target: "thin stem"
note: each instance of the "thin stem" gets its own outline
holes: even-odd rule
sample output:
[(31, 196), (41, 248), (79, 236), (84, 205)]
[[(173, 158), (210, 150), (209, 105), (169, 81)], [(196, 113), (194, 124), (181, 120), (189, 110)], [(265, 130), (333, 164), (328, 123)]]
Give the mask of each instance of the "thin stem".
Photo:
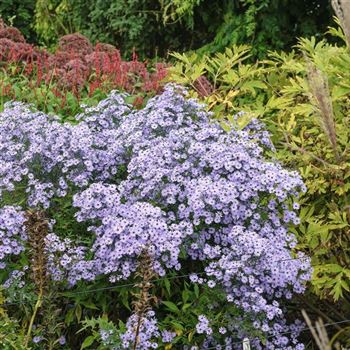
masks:
[(329, 163), (311, 153), (302, 148), (295, 145), (293, 145), (287, 142), (283, 142), (281, 143), (287, 146), (287, 147), (293, 151), (298, 151), (306, 155), (307, 155), (321, 163), (325, 166), (331, 166), (333, 165)]
[(37, 301), (34, 308), (33, 312), (28, 329), (25, 341), (25, 347), (27, 347), (29, 342), (30, 337), (32, 330), (35, 318), (36, 318), (37, 313), (40, 308), (42, 304), (43, 291), (42, 288), (39, 292)]
[(139, 340), (139, 333), (141, 325), (142, 317), (142, 315), (139, 315), (138, 320), (137, 326), (135, 334), (135, 340), (133, 348), (133, 350), (136, 350), (137, 348), (137, 347)]
[[(326, 314), (317, 308), (311, 303), (307, 302), (306, 300), (299, 296), (296, 297), (300, 300), (301, 300), (307, 304), (307, 306), (320, 316), (327, 320), (330, 323), (334, 323), (334, 320), (331, 318)], [(342, 329), (339, 325), (335, 324), (334, 326), (337, 330), (341, 330)]]

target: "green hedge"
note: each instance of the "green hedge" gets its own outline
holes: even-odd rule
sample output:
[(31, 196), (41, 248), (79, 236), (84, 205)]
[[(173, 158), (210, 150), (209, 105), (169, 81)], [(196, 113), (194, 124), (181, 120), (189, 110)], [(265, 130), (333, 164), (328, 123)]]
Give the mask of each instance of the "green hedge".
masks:
[(15, 15), (14, 23), (30, 40), (35, 40), (34, 29), (41, 43), (50, 46), (55, 44), (59, 36), (77, 31), (81, 32), (94, 41), (108, 42), (117, 45), (127, 56), (135, 49), (141, 57), (165, 56), (169, 50), (184, 51), (196, 49), (207, 52), (216, 52), (234, 44), (249, 44), (253, 47), (252, 54), (256, 57), (263, 58), (268, 50), (290, 49), (296, 42), (296, 38), (302, 36), (319, 35), (324, 32), (331, 21), (332, 11), (328, 0), (190, 0), (74, 0), (3, 0), (0, 6), (0, 14), (6, 21)]

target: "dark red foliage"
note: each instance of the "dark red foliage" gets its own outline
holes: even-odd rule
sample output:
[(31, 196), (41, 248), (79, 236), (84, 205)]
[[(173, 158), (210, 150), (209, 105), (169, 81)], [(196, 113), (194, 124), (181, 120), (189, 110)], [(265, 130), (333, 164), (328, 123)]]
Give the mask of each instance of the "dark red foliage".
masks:
[(109, 53), (96, 51), (84, 57), (87, 65), (90, 67), (94, 67), (97, 71), (106, 73), (110, 71), (111, 69), (111, 61), (112, 63), (111, 57), (107, 54)]
[(63, 70), (70, 71), (68, 72), (74, 71), (83, 75), (84, 77), (89, 72), (89, 68), (82, 59), (78, 58), (74, 58), (76, 59), (72, 59), (65, 64), (63, 68), (65, 69)]
[(103, 52), (108, 54), (111, 58), (111, 56), (120, 55), (120, 53), (118, 49), (114, 46), (110, 44), (104, 43), (97, 43), (95, 47), (95, 50), (99, 52)]
[(76, 94), (86, 83), (86, 79), (85, 78), (79, 71), (72, 70), (70, 71), (65, 71), (59, 78), (57, 82), (59, 87), (72, 91)]
[(12, 53), (12, 61), (16, 61), (14, 62), (21, 61), (32, 62), (37, 60), (43, 57), (44, 53), (39, 50), (31, 45), (32, 44), (22, 43), (16, 43), (14, 50)]
[[(78, 33), (67, 35), (60, 38), (57, 51), (52, 54), (26, 43), (21, 33), (16, 28), (7, 27), (0, 22), (0, 61), (11, 64), (16, 63), (18, 70), (27, 76), (33, 88), (43, 83), (50, 85), (54, 94), (62, 97), (62, 102), (66, 97), (66, 92), (70, 91), (78, 98), (83, 90), (90, 95), (97, 89), (107, 92), (113, 89), (117, 89), (138, 95), (134, 103), (139, 107), (145, 99), (140, 95), (149, 95), (160, 93), (163, 85), (162, 81), (168, 72), (165, 64), (159, 63), (152, 65), (138, 60), (136, 53), (134, 53), (131, 61), (123, 60), (118, 49), (111, 44), (98, 43), (94, 48), (87, 38)], [(1, 87), (7, 91), (7, 87)]]
[(54, 67), (62, 67), (62, 68), (73, 58), (72, 55), (64, 52), (58, 52), (54, 54), (49, 56), (48, 58), (48, 62), (49, 66)]
[(4, 38), (12, 40), (13, 42), (20, 43), (24, 43), (25, 41), (24, 37), (18, 29), (14, 27), (9, 27), (3, 26), (5, 27), (0, 28), (0, 38)]
[(0, 38), (0, 61), (10, 61), (12, 56), (15, 51), (16, 47), (16, 43), (9, 39), (5, 38)]
[(58, 47), (58, 51), (76, 55), (80, 56), (84, 56), (93, 52), (93, 47), (89, 40), (86, 37), (79, 33), (75, 33), (73, 34), (65, 35), (59, 39)]

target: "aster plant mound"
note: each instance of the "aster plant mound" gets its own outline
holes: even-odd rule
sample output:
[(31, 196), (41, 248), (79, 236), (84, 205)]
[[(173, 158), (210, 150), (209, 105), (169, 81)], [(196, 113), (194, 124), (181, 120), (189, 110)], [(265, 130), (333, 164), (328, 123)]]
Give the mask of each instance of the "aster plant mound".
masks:
[[(75, 226), (80, 229), (68, 239), (53, 221), (46, 239), (47, 270), (54, 282), (70, 287), (103, 279), (113, 284), (132, 279), (137, 271), (140, 255), (146, 251), (152, 262), (151, 271), (162, 279), (173, 273), (190, 275), (188, 281), (211, 297), (202, 312), (197, 314), (190, 342), (202, 349), (213, 347), (238, 350), (242, 345), (236, 342), (247, 336), (256, 349), (304, 349), (297, 339), (302, 325), (297, 321), (293, 324), (288, 323), (285, 301), (303, 292), (310, 277), (310, 263), (307, 257), (293, 252), (297, 242), (288, 229), (289, 224), (298, 224), (296, 197), (305, 188), (298, 174), (285, 169), (267, 155), (274, 152), (268, 135), (259, 122), (254, 121), (244, 129), (226, 132), (210, 120), (204, 106), (186, 96), (186, 91), (178, 86), (168, 85), (162, 94), (149, 100), (145, 108), (137, 110), (125, 102), (127, 95), (114, 92), (104, 101), (78, 115), (76, 124), (63, 124), (21, 104), (9, 104), (0, 116), (0, 179), (1, 202), (8, 205), (0, 210), (0, 221), (10, 216), (19, 228), (5, 224), (1, 232), (16, 249), (2, 247), (3, 260), (16, 261), (17, 256), (25, 253), (26, 237), (21, 228), (23, 215), (20, 207), (44, 208), (51, 214), (66, 210), (59, 205), (64, 198), (74, 212)], [(163, 323), (164, 310), (158, 304), (141, 316), (133, 313), (119, 332), (101, 330), (101, 341), (113, 348), (129, 349), (135, 338), (135, 321), (138, 325), (137, 349), (161, 348), (165, 344), (174, 341), (186, 348), (187, 344), (168, 322)], [(12, 193), (23, 193), (17, 202)]]

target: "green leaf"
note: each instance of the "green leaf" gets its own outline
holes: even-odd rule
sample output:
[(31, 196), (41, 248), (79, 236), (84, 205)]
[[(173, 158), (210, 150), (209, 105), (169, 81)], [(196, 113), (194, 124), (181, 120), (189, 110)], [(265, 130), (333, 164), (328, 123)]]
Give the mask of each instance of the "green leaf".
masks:
[(81, 346), (80, 350), (82, 350), (90, 346), (94, 343), (95, 339), (95, 337), (93, 336), (88, 336), (84, 341)]
[(330, 273), (339, 273), (343, 271), (343, 267), (337, 264), (325, 264), (321, 265), (315, 266), (315, 271)]
[(231, 131), (232, 127), (233, 126), (231, 126), (227, 123), (222, 121), (221, 123), (220, 121), (220, 126), (222, 127), (224, 131), (229, 132)]
[(185, 329), (183, 325), (180, 323), (174, 320), (173, 319), (170, 323), (177, 329), (175, 330), (179, 330), (183, 331)]
[(183, 303), (185, 303), (189, 300), (190, 296), (190, 292), (186, 289), (185, 288), (182, 292), (182, 299)]
[(349, 292), (350, 289), (348, 284), (345, 280), (341, 280), (340, 282), (343, 289), (344, 289)]
[(89, 309), (95, 310), (99, 310), (99, 309), (94, 303), (87, 301), (81, 301), (81, 304), (85, 307)]
[(339, 85), (335, 85), (332, 90), (332, 100), (335, 101), (342, 98), (350, 93), (350, 87), (341, 86)]
[(164, 281), (164, 284), (167, 292), (170, 297), (171, 294), (171, 287), (170, 282), (168, 278), (166, 278), (162, 281)]
[(165, 301), (161, 302), (171, 311), (176, 313), (180, 313), (180, 311), (178, 307), (173, 302), (167, 301)]
[(196, 298), (199, 298), (199, 288), (197, 284), (194, 285), (194, 290)]
[(337, 277), (338, 280), (331, 291), (331, 293), (329, 294), (333, 295), (335, 301), (336, 301), (341, 297), (343, 296), (343, 288), (342, 281), (338, 279), (339, 274)]
[(82, 309), (80, 304), (78, 304), (75, 309), (75, 314), (79, 323), (80, 319), (81, 320), (82, 313)]
[(182, 306), (182, 311), (184, 311), (193, 305), (191, 304), (193, 303), (187, 303)]
[(65, 322), (68, 326), (69, 325), (73, 322), (74, 318), (74, 309), (72, 308), (73, 309), (69, 309), (66, 314), (65, 318)]
[(191, 344), (192, 343), (193, 337), (195, 333), (195, 331), (191, 331), (192, 332), (189, 332), (188, 336), (188, 340)]

